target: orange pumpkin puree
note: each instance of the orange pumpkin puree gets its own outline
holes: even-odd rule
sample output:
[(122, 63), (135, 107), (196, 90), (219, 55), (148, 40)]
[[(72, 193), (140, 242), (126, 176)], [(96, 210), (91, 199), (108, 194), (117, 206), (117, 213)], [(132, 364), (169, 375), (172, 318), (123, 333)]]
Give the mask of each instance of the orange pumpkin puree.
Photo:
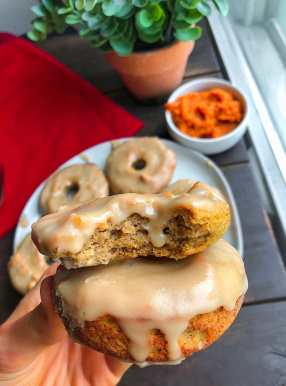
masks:
[(218, 88), (207, 90), (209, 91), (189, 93), (180, 97), (172, 103), (165, 104), (166, 109), (171, 113), (174, 124), (185, 134), (198, 138), (216, 138), (224, 135), (230, 132), (241, 122), (243, 115), (241, 102), (235, 99), (232, 94), (224, 90)]

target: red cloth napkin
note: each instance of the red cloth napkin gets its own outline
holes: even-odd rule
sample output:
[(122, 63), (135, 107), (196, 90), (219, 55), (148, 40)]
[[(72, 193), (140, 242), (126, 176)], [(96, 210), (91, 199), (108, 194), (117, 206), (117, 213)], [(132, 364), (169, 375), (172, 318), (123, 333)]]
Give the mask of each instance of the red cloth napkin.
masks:
[(3, 203), (0, 209), (0, 238), (15, 227), (23, 207), (37, 186), (59, 166), (73, 156), (92, 146), (101, 142), (118, 138), (132, 136), (142, 127), (143, 123), (125, 111), (81, 78), (47, 54), (23, 39), (7, 33), (0, 33), (0, 163), (4, 163), (5, 173), (5, 186)]

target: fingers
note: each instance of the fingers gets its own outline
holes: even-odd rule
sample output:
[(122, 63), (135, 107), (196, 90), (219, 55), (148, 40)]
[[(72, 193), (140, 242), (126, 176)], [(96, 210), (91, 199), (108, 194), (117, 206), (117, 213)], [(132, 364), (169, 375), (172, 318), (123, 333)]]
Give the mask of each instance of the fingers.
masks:
[(113, 375), (117, 378), (118, 378), (117, 382), (118, 382), (126, 371), (130, 368), (132, 364), (124, 362), (113, 357), (108, 355), (105, 355), (107, 365)]
[[(41, 284), (41, 288), (35, 289), (34, 294), (27, 294), (22, 303), (12, 319), (7, 322), (1, 327), (0, 342), (4, 354), (7, 355), (14, 367), (18, 369), (23, 368), (33, 361), (40, 353), (48, 347), (60, 341), (66, 337), (66, 332), (55, 310), (52, 294), (53, 276), (49, 276), (44, 279)], [(39, 301), (41, 295), (42, 301), (31, 311), (24, 313), (27, 308), (31, 307), (28, 303), (29, 300), (35, 303)], [(15, 317), (22, 314), (25, 313), (18, 318)], [(54, 266), (52, 271), (57, 270)]]
[(54, 263), (46, 270), (35, 287), (30, 290), (22, 299), (14, 311), (10, 316), (7, 321), (17, 320), (28, 312), (32, 311), (41, 302), (40, 291), (40, 287), (43, 280), (47, 277), (55, 274), (59, 265), (58, 263)]

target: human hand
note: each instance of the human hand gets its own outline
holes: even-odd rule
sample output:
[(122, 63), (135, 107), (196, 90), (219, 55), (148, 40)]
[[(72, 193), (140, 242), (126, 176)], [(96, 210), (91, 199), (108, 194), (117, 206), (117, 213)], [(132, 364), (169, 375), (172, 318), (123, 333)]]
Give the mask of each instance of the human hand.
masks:
[(52, 294), (53, 277), (58, 265), (54, 263), (45, 273), (42, 278), (30, 292), (25, 296), (5, 323), (0, 326), (0, 381), (1, 385), (84, 385), (116, 385), (130, 365), (110, 356), (97, 352), (89, 348), (76, 343), (69, 338), (61, 321), (55, 310)]

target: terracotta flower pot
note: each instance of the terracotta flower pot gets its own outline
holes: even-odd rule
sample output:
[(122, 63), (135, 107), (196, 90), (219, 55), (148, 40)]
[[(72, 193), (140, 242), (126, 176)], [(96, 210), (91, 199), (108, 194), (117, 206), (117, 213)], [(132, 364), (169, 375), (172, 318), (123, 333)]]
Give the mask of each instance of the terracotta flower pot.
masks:
[(126, 56), (120, 56), (113, 52), (107, 53), (106, 57), (110, 64), (116, 69), (129, 91), (139, 100), (146, 103), (161, 103), (165, 101), (173, 90), (177, 88), (181, 83), (184, 75), (188, 57), (193, 49), (194, 45), (194, 41), (188, 42), (176, 42), (166, 47), (150, 51), (136, 53)]

